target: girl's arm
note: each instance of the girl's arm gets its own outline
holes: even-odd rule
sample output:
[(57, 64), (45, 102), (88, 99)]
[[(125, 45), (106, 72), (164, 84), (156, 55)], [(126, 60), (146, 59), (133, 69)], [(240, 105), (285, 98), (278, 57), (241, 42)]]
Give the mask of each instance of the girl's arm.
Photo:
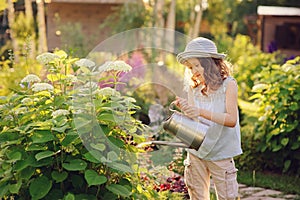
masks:
[(225, 113), (218, 113), (209, 111), (209, 110), (197, 108), (197, 107), (190, 105), (186, 99), (178, 98), (175, 102), (175, 103), (185, 114), (191, 118), (195, 118), (199, 116), (212, 121), (219, 124), (230, 127), (234, 127), (236, 125), (238, 117), (238, 112), (237, 95), (238, 97), (237, 90), (237, 85), (235, 81), (230, 81), (227, 86), (226, 95), (226, 109)]

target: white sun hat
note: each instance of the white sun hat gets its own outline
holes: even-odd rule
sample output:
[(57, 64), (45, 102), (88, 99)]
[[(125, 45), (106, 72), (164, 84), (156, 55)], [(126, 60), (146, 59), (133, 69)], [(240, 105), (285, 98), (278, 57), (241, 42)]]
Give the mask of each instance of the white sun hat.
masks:
[(218, 53), (217, 48), (214, 42), (206, 38), (202, 37), (198, 37), (190, 41), (187, 45), (184, 51), (185, 52), (182, 52), (177, 55), (177, 59), (179, 63), (183, 63), (186, 60), (190, 58), (206, 57), (210, 57), (220, 59), (224, 59), (226, 56), (226, 54)]

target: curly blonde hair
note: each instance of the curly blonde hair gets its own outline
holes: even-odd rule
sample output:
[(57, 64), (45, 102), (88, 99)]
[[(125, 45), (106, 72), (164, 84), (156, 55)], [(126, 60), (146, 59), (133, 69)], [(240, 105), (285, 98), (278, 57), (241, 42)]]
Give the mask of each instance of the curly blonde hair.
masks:
[[(224, 59), (210, 58), (197, 58), (204, 69), (204, 73), (203, 75), (206, 83), (202, 83), (203, 87), (201, 88), (201, 92), (202, 94), (207, 96), (207, 91), (209, 87), (212, 90), (217, 90), (222, 84), (225, 79), (229, 76), (230, 76), (230, 71), (231, 65), (223, 60)], [(193, 75), (191, 79), (194, 83), (193, 89), (201, 85), (201, 82), (196, 78)]]

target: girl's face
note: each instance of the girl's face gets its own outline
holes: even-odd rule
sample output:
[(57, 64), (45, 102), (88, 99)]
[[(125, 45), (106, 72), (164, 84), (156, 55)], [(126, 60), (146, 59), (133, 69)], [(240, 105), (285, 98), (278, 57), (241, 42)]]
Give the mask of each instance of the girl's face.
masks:
[(186, 67), (190, 69), (193, 75), (193, 77), (197, 78), (198, 79), (202, 82), (206, 81), (204, 79), (204, 69), (201, 65), (198, 59), (196, 58), (189, 58), (191, 59), (187, 59), (184, 64)]

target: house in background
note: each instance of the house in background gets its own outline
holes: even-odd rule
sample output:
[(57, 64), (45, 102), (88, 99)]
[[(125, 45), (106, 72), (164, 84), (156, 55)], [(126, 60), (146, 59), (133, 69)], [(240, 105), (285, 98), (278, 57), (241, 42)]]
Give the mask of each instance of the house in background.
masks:
[(300, 8), (288, 7), (263, 6), (258, 6), (257, 12), (258, 16), (259, 30), (259, 41), (261, 48), (264, 52), (272, 52), (276, 50), (280, 50), (280, 52), (288, 56), (300, 56)]
[[(48, 49), (51, 51), (56, 48), (61, 48), (62, 46), (61, 41), (62, 35), (61, 27), (68, 24), (80, 24), (82, 31), (84, 37), (94, 37), (93, 44), (88, 44), (94, 47), (100, 42), (106, 38), (107, 36), (104, 31), (100, 31), (99, 27), (104, 21), (106, 17), (114, 12), (114, 8), (129, 1), (123, 0), (62, 0), (48, 0), (46, 7), (46, 14), (47, 36)], [(75, 38), (70, 38), (71, 40)]]

